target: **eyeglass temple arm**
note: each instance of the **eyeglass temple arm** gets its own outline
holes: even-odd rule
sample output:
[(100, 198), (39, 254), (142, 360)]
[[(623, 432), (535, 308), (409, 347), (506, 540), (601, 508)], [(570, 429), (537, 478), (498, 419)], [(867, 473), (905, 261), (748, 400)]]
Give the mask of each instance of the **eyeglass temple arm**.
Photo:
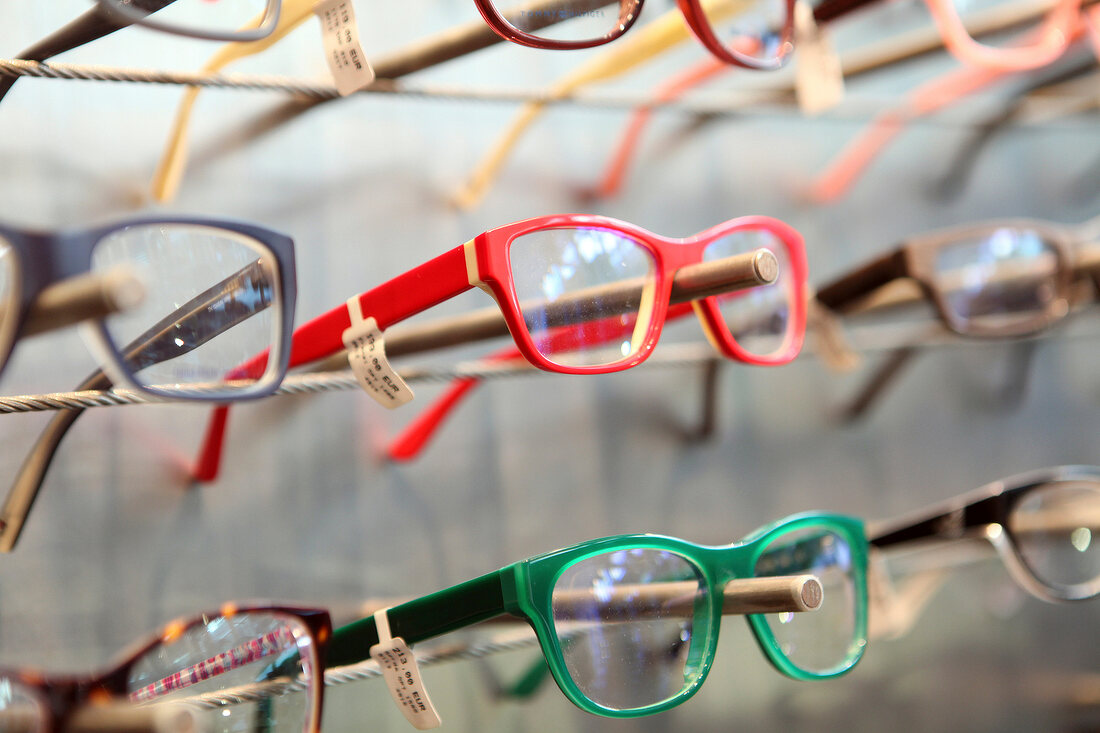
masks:
[[(250, 317), (255, 312), (216, 307), (245, 280), (264, 276), (262, 264), (256, 261), (195, 297), (142, 334), (123, 349), (123, 359), (137, 362), (136, 368), (142, 368), (191, 351)], [(58, 411), (46, 426), (22, 464), (0, 510), (0, 552), (9, 552), (14, 548), (62, 439), (84, 410), (74, 409)], [(80, 383), (76, 390), (104, 390), (112, 387), (112, 381), (100, 369)], [(174, 341), (181, 332), (191, 336), (180, 346)]]
[(1009, 72), (976, 67), (968, 67), (952, 71), (923, 84), (907, 94), (901, 102), (879, 113), (853, 138), (842, 149), (815, 178), (808, 188), (808, 197), (819, 203), (837, 200), (846, 194), (864, 172), (898, 135), (902, 133), (910, 122), (943, 109), (1003, 79)]
[[(982, 153), (996, 136), (1002, 133), (1015, 121), (1027, 113), (1028, 106), (1038, 95), (1059, 93), (1056, 89), (1097, 71), (1096, 58), (1089, 57), (1072, 67), (1029, 83), (1017, 92), (1003, 110), (980, 124), (975, 132), (957, 151), (948, 170), (935, 186), (936, 193), (945, 198), (952, 198), (962, 190)], [(1075, 108), (1070, 114), (1080, 110)]]
[[(654, 20), (635, 30), (554, 82), (545, 93), (547, 97), (557, 99), (564, 98), (586, 86), (618, 77), (690, 38), (692, 34), (681, 12), (674, 7)], [(505, 130), (481, 158), (453, 198), (454, 202), (462, 208), (471, 208), (482, 198), (497, 176), (511, 152), (528, 128), (534, 124), (547, 106), (544, 101), (525, 103), (515, 114)]]
[[(107, 7), (97, 2), (95, 6), (58, 30), (18, 54), (17, 58), (35, 61), (43, 61), (132, 25), (132, 21), (112, 11)], [(161, 9), (176, 0), (131, 0), (131, 4), (138, 9), (151, 13)], [(0, 99), (1, 101), (19, 77), (0, 77)]]
[[(479, 19), (427, 37), (389, 55), (371, 61), (378, 80), (394, 80), (500, 43), (505, 40), (483, 21)], [(166, 201), (174, 198), (186, 164), (186, 133), (199, 87), (188, 89), (178, 110), (153, 182), (154, 194), (158, 200)], [(284, 9), (282, 19), (272, 36), (260, 42), (227, 44), (203, 66), (203, 72), (212, 73), (241, 58), (261, 52), (280, 40), (292, 30), (312, 16), (312, 2), (306, 1), (298, 8)], [(267, 112), (247, 126), (246, 134), (234, 134), (230, 140), (253, 141), (305, 112), (333, 99), (295, 99)], [(538, 14), (532, 30), (561, 22), (563, 18), (549, 11), (560, 6), (561, 0), (537, 0), (512, 9), (513, 13), (525, 10)]]
[[(599, 196), (610, 197), (617, 192), (655, 102), (671, 103), (716, 73), (731, 68), (715, 59), (707, 59), (683, 73), (679, 79), (672, 79), (657, 91), (653, 101), (635, 108), (597, 189)], [(943, 38), (933, 26), (896, 35), (843, 54), (840, 58), (844, 77), (848, 79), (943, 48)], [(1031, 1), (1003, 8), (999, 7), (968, 14), (966, 25), (971, 35), (976, 37), (1013, 27), (1037, 16), (1045, 9)], [(854, 5), (835, 14), (823, 3), (820, 12), (830, 18), (817, 17), (822, 23), (844, 12), (858, 8), (876, 0), (861, 0)], [(765, 90), (766, 94), (777, 100), (793, 96), (794, 87), (786, 86)], [(841, 194), (831, 189), (833, 181), (819, 187), (819, 194), (831, 197)], [(872, 155), (888, 140), (877, 138), (867, 144), (874, 148), (865, 154)], [(879, 124), (890, 121), (889, 116)], [(892, 137), (896, 133), (890, 132), (886, 136)]]
[(815, 297), (818, 302), (836, 313), (842, 313), (854, 307), (859, 299), (894, 280), (907, 277), (909, 273), (908, 263), (904, 248), (898, 248), (861, 267), (848, 273), (817, 290)]
[(919, 353), (919, 348), (915, 346), (906, 346), (893, 350), (864, 382), (862, 387), (841, 407), (837, 411), (838, 418), (843, 422), (855, 421), (865, 416), (879, 401), (913, 361)]
[[(415, 460), (436, 435), (443, 424), (462, 402), (483, 380), (478, 377), (460, 377), (451, 381), (447, 389), (425, 408), (390, 441), (386, 449), (386, 455), (391, 461), (404, 462)], [(696, 439), (704, 439), (713, 433), (716, 420), (716, 399), (718, 376), (722, 360), (716, 357), (704, 364), (704, 386), (702, 398), (702, 417), (696, 433)], [(484, 361), (494, 363), (522, 360), (522, 355), (516, 347), (511, 346), (487, 356)], [(676, 319), (691, 314), (693, 310), (688, 302), (669, 307), (665, 321)], [(344, 367), (345, 357), (341, 356), (338, 361), (326, 362), (328, 369), (338, 369)]]
[[(386, 611), (392, 637), (401, 638), (411, 644), (510, 613), (505, 603), (502, 576), (512, 568), (506, 568), (421, 598), (394, 606)], [(328, 653), (329, 668), (357, 663), (370, 658), (370, 648), (380, 641), (373, 615), (334, 630)]]
[(958, 498), (951, 500), (941, 507), (923, 511), (918, 519), (886, 523), (891, 526), (875, 529), (868, 541), (872, 546), (883, 548), (895, 545), (935, 538), (946, 539), (960, 538), (968, 529), (1001, 522), (1006, 513), (1007, 492), (981, 498), (966, 503)]
[[(896, 381), (921, 351), (921, 346), (912, 345), (898, 348), (892, 351), (866, 380), (856, 394), (837, 410), (838, 417), (845, 422), (856, 420), (866, 415)], [(1020, 393), (1030, 374), (1029, 364), (1034, 344), (1025, 341), (1021, 367), (1013, 372), (1010, 381), (1011, 386), (1000, 391), (1007, 395)], [(1091, 279), (1096, 290), (1100, 294), (1100, 259), (1095, 260), (1083, 258), (1074, 264), (1074, 275), (1078, 277), (1085, 276)], [(872, 304), (870, 310), (908, 303), (916, 299), (908, 295), (893, 299), (886, 299), (882, 303)], [(1088, 230), (1090, 223), (1082, 224), (1082, 233)], [(855, 306), (862, 312), (863, 303), (856, 302)], [(854, 300), (860, 301), (861, 295)]]
[(813, 14), (814, 20), (819, 24), (829, 22), (858, 9), (879, 2), (879, 0), (823, 0), (814, 7)]
[[(203, 661), (196, 664), (187, 665), (170, 675), (147, 684), (130, 693), (130, 701), (137, 703), (145, 703), (155, 701), (159, 697), (190, 687), (278, 653), (281, 644), (289, 642), (294, 645), (294, 638), (288, 629), (282, 628), (261, 635), (225, 651), (214, 654)], [(280, 663), (276, 660), (270, 669), (278, 669)], [(262, 679), (270, 679), (270, 675), (265, 675)]]
[[(255, 313), (225, 309), (220, 312), (213, 308), (235, 289), (240, 280), (254, 277), (262, 265), (257, 261), (202, 293), (152, 327), (124, 349), (124, 358), (134, 359), (144, 354), (168, 358), (162, 350), (171, 346), (175, 357), (194, 349)], [(472, 287), (466, 278), (465, 249), (461, 246), (359, 297), (366, 315), (377, 314), (381, 325), (407, 316)], [(25, 460), (0, 511), (0, 552), (10, 552), (16, 543), (61, 440), (84, 409), (58, 411)], [(313, 360), (343, 348), (341, 333), (351, 323), (345, 307), (332, 310), (295, 331), (291, 359)], [(111, 388), (112, 384), (107, 376), (98, 371), (78, 386), (78, 390)], [(194, 339), (179, 347), (174, 344), (177, 320), (180, 325), (192, 328)], [(265, 352), (252, 362), (267, 361)], [(225, 412), (215, 413), (216, 421)]]
[[(975, 67), (950, 72), (919, 87), (908, 95), (905, 102), (880, 114), (848, 144), (817, 178), (810, 188), (810, 197), (819, 202), (831, 201), (843, 196), (886, 145), (912, 120), (938, 111), (1018, 71)], [(989, 21), (984, 13), (980, 22), (968, 26), (971, 36), (1010, 28), (1023, 23), (1036, 14), (1035, 3), (1021, 3), (1010, 7), (992, 9)], [(1077, 17), (1065, 35), (1065, 45), (1068, 49), (1086, 33), (1087, 18), (1095, 14), (1100, 17), (1095, 0), (1084, 4), (1091, 9)], [(1100, 57), (1100, 42), (1094, 44), (1094, 51)]]

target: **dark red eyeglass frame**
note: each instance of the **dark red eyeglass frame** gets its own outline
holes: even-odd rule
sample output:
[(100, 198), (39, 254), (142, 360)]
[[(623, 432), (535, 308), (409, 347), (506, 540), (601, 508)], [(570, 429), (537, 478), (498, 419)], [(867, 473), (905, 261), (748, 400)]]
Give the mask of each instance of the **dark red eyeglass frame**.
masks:
[[(776, 57), (768, 59), (761, 59), (740, 52), (723, 44), (714, 31), (703, 7), (704, 0), (677, 0), (677, 4), (692, 32), (709, 52), (726, 63), (756, 70), (774, 70), (780, 68), (793, 49), (793, 15), (795, 0), (774, 0), (784, 4), (784, 19), (780, 29), (780, 40)], [(529, 47), (547, 50), (575, 50), (596, 47), (613, 41), (628, 31), (636, 21), (646, 0), (619, 0), (619, 23), (613, 30), (601, 37), (582, 41), (564, 41), (545, 38), (522, 31), (507, 21), (491, 0), (473, 0), (488, 25), (499, 35), (509, 41)], [(582, 1), (573, 4), (585, 8), (594, 8), (614, 4), (597, 0)]]
[(116, 699), (121, 702), (130, 702), (127, 691), (129, 674), (134, 665), (151, 650), (163, 642), (215, 617), (229, 617), (245, 613), (268, 613), (288, 616), (302, 623), (309, 633), (313, 655), (311, 661), (317, 680), (312, 692), (311, 713), (303, 733), (319, 733), (323, 709), (324, 674), (329, 646), (334, 631), (328, 610), (304, 607), (227, 604), (217, 611), (171, 622), (158, 633), (128, 650), (116, 664), (106, 671), (87, 676), (49, 675), (32, 670), (0, 670), (0, 680), (5, 678), (17, 681), (24, 686), (37, 691), (40, 701), (45, 704), (48, 718), (36, 733), (54, 733), (64, 729), (66, 721), (82, 706)]

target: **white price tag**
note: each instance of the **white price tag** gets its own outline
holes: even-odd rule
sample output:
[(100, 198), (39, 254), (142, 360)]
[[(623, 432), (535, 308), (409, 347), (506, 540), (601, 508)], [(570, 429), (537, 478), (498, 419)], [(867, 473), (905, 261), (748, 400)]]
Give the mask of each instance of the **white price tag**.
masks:
[(325, 54), (339, 94), (346, 96), (370, 84), (375, 79), (375, 73), (360, 44), (359, 37), (352, 0), (319, 0), (314, 6), (314, 12), (320, 20)]
[(807, 0), (798, 0), (795, 5), (794, 24), (796, 55), (796, 74), (795, 83), (796, 95), (800, 109), (806, 115), (815, 115), (828, 110), (840, 103), (844, 95), (844, 77), (839, 57), (824, 30), (817, 25), (813, 15), (813, 8)]
[(370, 648), (370, 656), (381, 668), (392, 697), (408, 721), (420, 731), (441, 726), (441, 719), (433, 705), (423, 684), (415, 656), (401, 637), (390, 637), (387, 613), (386, 609), (373, 614), (380, 642)]
[(354, 297), (346, 302), (352, 325), (342, 333), (342, 340), (348, 351), (348, 361), (360, 386), (378, 402), (390, 410), (411, 401), (414, 397), (412, 390), (390, 365), (386, 357), (384, 337), (373, 317), (363, 319), (358, 299)]

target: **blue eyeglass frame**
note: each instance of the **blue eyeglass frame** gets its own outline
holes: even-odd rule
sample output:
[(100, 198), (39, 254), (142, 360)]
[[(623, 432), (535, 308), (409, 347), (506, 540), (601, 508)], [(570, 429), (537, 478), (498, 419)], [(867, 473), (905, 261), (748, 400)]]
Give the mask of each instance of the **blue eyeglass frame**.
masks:
[(260, 23), (254, 28), (229, 31), (211, 31), (200, 28), (161, 22), (155, 19), (155, 12), (178, 0), (156, 0), (143, 2), (137, 8), (133, 7), (134, 0), (93, 0), (101, 7), (109, 12), (116, 13), (132, 23), (169, 33), (206, 40), (233, 42), (244, 42), (260, 40), (268, 37), (274, 32), (280, 16), (282, 0), (265, 0), (263, 13)]
[[(31, 305), (47, 287), (67, 279), (90, 272), (95, 248), (108, 236), (132, 227), (167, 225), (203, 227), (245, 236), (265, 250), (273, 261), (276, 313), (280, 321), (270, 353), (268, 373), (252, 387), (225, 393), (214, 392), (160, 391), (143, 386), (136, 378), (116, 344), (108, 334), (102, 318), (92, 320), (92, 326), (114, 373), (126, 376), (129, 386), (143, 393), (177, 400), (221, 403), (260, 398), (269, 395), (277, 389), (288, 370), (291, 335), (293, 331), (296, 300), (296, 266), (293, 240), (287, 236), (259, 226), (237, 221), (180, 216), (130, 219), (87, 230), (57, 233), (26, 230), (0, 225), (0, 237), (15, 255), (12, 287), (18, 289), (14, 296), (15, 318), (7, 320), (0, 333), (0, 375), (6, 365), (25, 326)], [(176, 321), (191, 319), (203, 296), (227, 282), (232, 275), (166, 317), (182, 314)], [(138, 353), (155, 348), (155, 342), (139, 345), (140, 338), (131, 345)], [(197, 346), (208, 341), (209, 337), (198, 340)]]

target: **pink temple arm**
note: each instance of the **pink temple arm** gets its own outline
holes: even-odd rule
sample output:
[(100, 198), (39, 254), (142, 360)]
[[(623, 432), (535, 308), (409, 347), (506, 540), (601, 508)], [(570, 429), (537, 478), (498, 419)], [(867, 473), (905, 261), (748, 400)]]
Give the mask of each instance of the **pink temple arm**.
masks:
[(618, 193), (631, 160), (637, 153), (639, 140), (651, 118), (654, 105), (675, 102), (689, 91), (721, 73), (731, 70), (730, 66), (715, 58), (709, 57), (702, 62), (691, 67), (668, 80), (658, 88), (652, 102), (634, 109), (614, 153), (605, 170), (604, 175), (595, 192), (600, 197), (611, 197)]
[[(709, 57), (702, 62), (674, 76), (659, 86), (651, 102), (634, 109), (614, 153), (607, 166), (603, 177), (595, 192), (599, 197), (611, 197), (618, 193), (631, 159), (637, 154), (638, 142), (652, 115), (655, 105), (674, 102), (680, 99), (688, 92), (722, 73), (735, 68), (714, 57)], [(754, 53), (759, 43), (756, 39), (742, 38), (736, 41), (739, 51), (749, 54)]]
[[(474, 390), (483, 380), (477, 377), (461, 377), (452, 381), (445, 392), (441, 395), (399, 433), (387, 448), (387, 456), (393, 461), (404, 462), (416, 459), (464, 398)], [(576, 331), (569, 333), (563, 329), (552, 340), (552, 350), (563, 351), (575, 346), (579, 340)], [(522, 358), (518, 349), (511, 347), (494, 353), (484, 360), (490, 363), (498, 363)], [(686, 316), (694, 311), (690, 302), (670, 305), (666, 314), (666, 322)], [(587, 343), (606, 342), (606, 339), (593, 339), (591, 333), (583, 332)], [(726, 297), (737, 297), (745, 293), (735, 292)]]
[(845, 195), (858, 178), (892, 140), (903, 131), (910, 121), (940, 110), (982, 89), (1010, 73), (977, 68), (965, 68), (948, 73), (918, 88), (900, 105), (877, 115), (872, 122), (851, 141), (809, 188), (809, 196), (813, 201), (821, 203), (837, 200)]
[[(915, 89), (901, 105), (879, 114), (840, 154), (813, 183), (809, 190), (809, 198), (820, 203), (834, 201), (845, 195), (858, 178), (883, 150), (912, 120), (935, 113), (977, 92), (1006, 77), (1019, 72), (981, 68), (965, 68), (948, 73)], [(1080, 38), (1084, 30), (1080, 22), (1075, 24), (1069, 41), (1070, 45)]]
[(229, 650), (187, 667), (130, 693), (130, 699), (134, 702), (147, 702), (177, 690), (186, 688), (277, 653), (287, 641), (294, 643), (294, 638), (288, 629), (284, 628), (263, 635)]
[[(398, 462), (407, 462), (417, 458), (441, 426), (466, 396), (470, 393), (483, 381), (479, 377), (461, 377), (452, 381), (444, 393), (440, 395), (411, 422), (407, 425), (389, 445), (386, 452), (389, 459)], [(491, 355), (485, 359), (486, 362), (498, 363), (516, 360), (525, 361), (517, 348), (513, 346)]]

